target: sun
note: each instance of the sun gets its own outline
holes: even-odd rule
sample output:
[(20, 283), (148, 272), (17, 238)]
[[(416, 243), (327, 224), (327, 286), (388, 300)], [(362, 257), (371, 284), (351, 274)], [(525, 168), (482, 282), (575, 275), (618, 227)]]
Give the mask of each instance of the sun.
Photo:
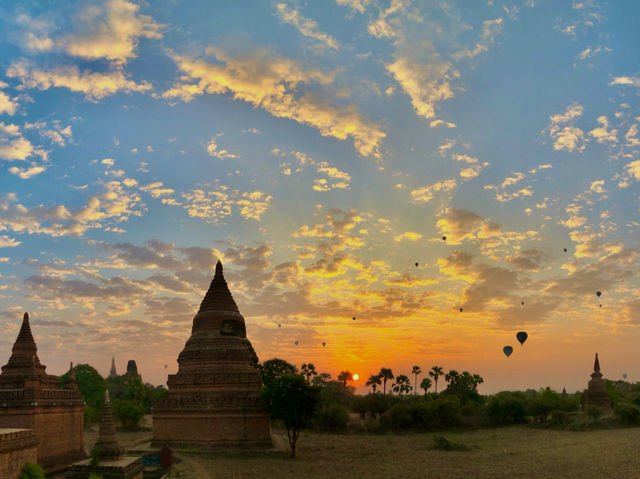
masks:
[(357, 374), (353, 374), (352, 378), (353, 378), (354, 381), (357, 381), (359, 379), (359, 375)]

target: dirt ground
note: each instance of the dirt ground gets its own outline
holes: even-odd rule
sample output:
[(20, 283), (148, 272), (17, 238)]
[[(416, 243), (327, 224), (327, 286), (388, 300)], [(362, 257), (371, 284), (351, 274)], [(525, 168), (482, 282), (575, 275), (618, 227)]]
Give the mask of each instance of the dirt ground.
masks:
[(176, 454), (178, 461), (169, 475), (169, 479), (246, 478), (369, 478), (501, 478), (640, 478), (640, 457), (637, 446), (640, 442), (640, 428), (636, 428), (575, 432), (535, 429), (522, 426), (468, 432), (443, 434), (449, 439), (473, 447), (469, 452), (453, 452), (429, 450), (434, 434), (380, 435), (338, 435), (305, 433), (298, 442), (298, 456), (294, 459), (288, 458), (285, 431), (273, 431), (275, 450), (261, 453), (243, 453), (221, 452), (209, 454)]

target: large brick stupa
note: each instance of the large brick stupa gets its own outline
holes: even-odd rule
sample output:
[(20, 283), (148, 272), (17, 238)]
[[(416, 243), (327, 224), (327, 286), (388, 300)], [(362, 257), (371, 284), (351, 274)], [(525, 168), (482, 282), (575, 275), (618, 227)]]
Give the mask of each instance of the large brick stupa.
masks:
[(29, 315), (25, 313), (20, 331), (12, 349), (12, 353), (7, 364), (3, 366), (0, 376), (0, 428), (15, 428), (32, 429), (39, 443), (36, 461), (49, 473), (61, 470), (74, 461), (85, 456), (83, 440), (83, 401), (71, 368), (67, 381), (61, 386), (59, 377), (45, 373), (46, 367), (41, 364), (37, 354), (37, 347), (30, 328)]
[(154, 423), (153, 446), (193, 447), (206, 449), (218, 446), (271, 446), (270, 420), (261, 398), (262, 382), (257, 368), (258, 358), (246, 335), (245, 322), (231, 294), (224, 278), (222, 264), (218, 261), (212, 282), (193, 321), (192, 333), (178, 359), (179, 369), (176, 375), (168, 375), (168, 395), (154, 404), (153, 419)]

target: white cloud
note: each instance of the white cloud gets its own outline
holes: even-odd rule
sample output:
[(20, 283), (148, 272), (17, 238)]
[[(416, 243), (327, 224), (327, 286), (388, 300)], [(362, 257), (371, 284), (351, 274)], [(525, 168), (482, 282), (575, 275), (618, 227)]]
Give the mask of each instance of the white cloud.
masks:
[(47, 169), (42, 166), (32, 166), (28, 168), (20, 168), (15, 166), (9, 168), (9, 172), (13, 174), (18, 176), (23, 179), (28, 179), (41, 173)]
[(47, 152), (35, 146), (27, 139), (23, 136), (18, 125), (12, 124), (6, 124), (0, 121), (0, 159), (11, 161), (17, 160), (22, 161), (36, 155), (40, 156), (45, 161), (47, 157)]
[(363, 14), (370, 2), (370, 0), (335, 0), (337, 5), (345, 6), (349, 6), (353, 10)]
[(555, 114), (549, 117), (550, 123), (548, 127), (542, 132), (547, 132), (554, 142), (553, 145), (554, 150), (563, 150), (571, 152), (576, 151), (580, 152), (584, 150), (586, 140), (583, 131), (571, 123), (583, 114), (584, 108), (580, 105), (574, 104), (566, 108), (564, 113)]
[(207, 151), (209, 156), (219, 158), (217, 159), (237, 158), (238, 156), (229, 152), (225, 149), (219, 149), (215, 138), (212, 138), (207, 144)]
[(329, 105), (317, 96), (309, 93), (300, 94), (298, 86), (314, 82), (325, 86), (333, 81), (333, 75), (316, 70), (304, 70), (293, 60), (273, 56), (269, 50), (261, 48), (247, 55), (233, 57), (218, 47), (207, 47), (207, 53), (216, 57), (219, 62), (211, 63), (179, 55), (172, 55), (183, 75), (180, 81), (163, 93), (162, 97), (172, 100), (178, 98), (188, 102), (197, 95), (230, 93), (233, 99), (245, 101), (256, 107), (260, 107), (276, 117), (291, 119), (318, 129), (323, 136), (329, 136), (343, 140), (352, 137), (356, 148), (361, 155), (378, 157), (380, 144), (386, 135), (379, 126), (363, 118), (354, 106), (338, 108)]
[(107, 73), (99, 73), (86, 71), (80, 72), (76, 66), (56, 67), (48, 71), (39, 69), (31, 63), (24, 59), (13, 63), (6, 72), (8, 77), (20, 79), (23, 88), (37, 88), (41, 90), (46, 90), (53, 87), (60, 87), (67, 88), (72, 91), (84, 93), (86, 99), (95, 101), (122, 91), (128, 93), (149, 91), (153, 86), (145, 81), (138, 83), (126, 78), (122, 71), (118, 70)]
[(21, 242), (9, 237), (6, 235), (0, 235), (0, 247), (6, 248), (7, 247), (15, 247), (20, 246)]
[(620, 76), (621, 77), (616, 77), (611, 81), (609, 83), (610, 86), (617, 85), (625, 85), (629, 86), (640, 87), (640, 77)]
[(302, 16), (299, 11), (293, 8), (289, 8), (286, 4), (280, 2), (277, 6), (278, 15), (281, 21), (295, 26), (302, 35), (319, 41), (328, 47), (337, 50), (338, 46), (337, 41), (329, 35), (323, 32), (318, 30), (318, 24), (313, 20)]
[(2, 91), (2, 89), (7, 88), (9, 84), (3, 83), (5, 82), (0, 81), (0, 114), (5, 114), (12, 115), (16, 112), (18, 105), (15, 98), (10, 98), (8, 94)]
[(594, 129), (589, 132), (589, 135), (593, 137), (598, 143), (617, 143), (618, 139), (617, 136), (618, 130), (614, 129), (608, 131), (608, 121), (606, 116), (601, 116), (596, 119), (601, 126)]
[(426, 186), (411, 191), (412, 202), (417, 203), (429, 202), (433, 198), (435, 193), (440, 191), (445, 192), (450, 190), (456, 187), (457, 183), (455, 179), (445, 179), (445, 180)]

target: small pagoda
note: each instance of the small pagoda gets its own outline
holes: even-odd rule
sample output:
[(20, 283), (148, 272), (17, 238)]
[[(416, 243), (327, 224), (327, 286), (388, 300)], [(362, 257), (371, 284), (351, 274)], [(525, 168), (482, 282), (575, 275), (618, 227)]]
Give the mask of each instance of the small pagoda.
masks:
[(108, 389), (105, 393), (105, 399), (102, 418), (99, 431), (99, 437), (93, 449), (92, 458), (75, 463), (66, 472), (65, 479), (87, 479), (93, 474), (99, 477), (111, 479), (143, 479), (144, 471), (144, 465), (139, 457), (124, 457), (124, 449), (120, 447), (116, 437), (115, 425), (110, 404)]
[(48, 474), (62, 470), (75, 460), (85, 457), (83, 439), (83, 400), (75, 380), (72, 367), (65, 383), (61, 385), (59, 376), (47, 374), (37, 355), (37, 347), (31, 331), (28, 313), (25, 313), (20, 331), (13, 347), (8, 363), (1, 368), (0, 381), (0, 428), (15, 428), (32, 429), (39, 442), (37, 460)]
[(588, 383), (588, 388), (586, 392), (585, 403), (585, 408), (596, 406), (606, 410), (612, 409), (606, 389), (606, 383), (600, 370), (600, 366), (598, 356), (596, 352), (594, 366), (594, 371), (591, 375), (591, 379)]
[(218, 260), (214, 277), (194, 319), (190, 336), (178, 358), (179, 369), (176, 375), (168, 375), (168, 395), (154, 404), (153, 418), (154, 428), (152, 445), (160, 447), (167, 445), (174, 447), (186, 446), (207, 449), (222, 445), (271, 447), (270, 420), (261, 398), (262, 382), (257, 368), (258, 358), (246, 335), (245, 322), (230, 292), (224, 277), (222, 264)]

